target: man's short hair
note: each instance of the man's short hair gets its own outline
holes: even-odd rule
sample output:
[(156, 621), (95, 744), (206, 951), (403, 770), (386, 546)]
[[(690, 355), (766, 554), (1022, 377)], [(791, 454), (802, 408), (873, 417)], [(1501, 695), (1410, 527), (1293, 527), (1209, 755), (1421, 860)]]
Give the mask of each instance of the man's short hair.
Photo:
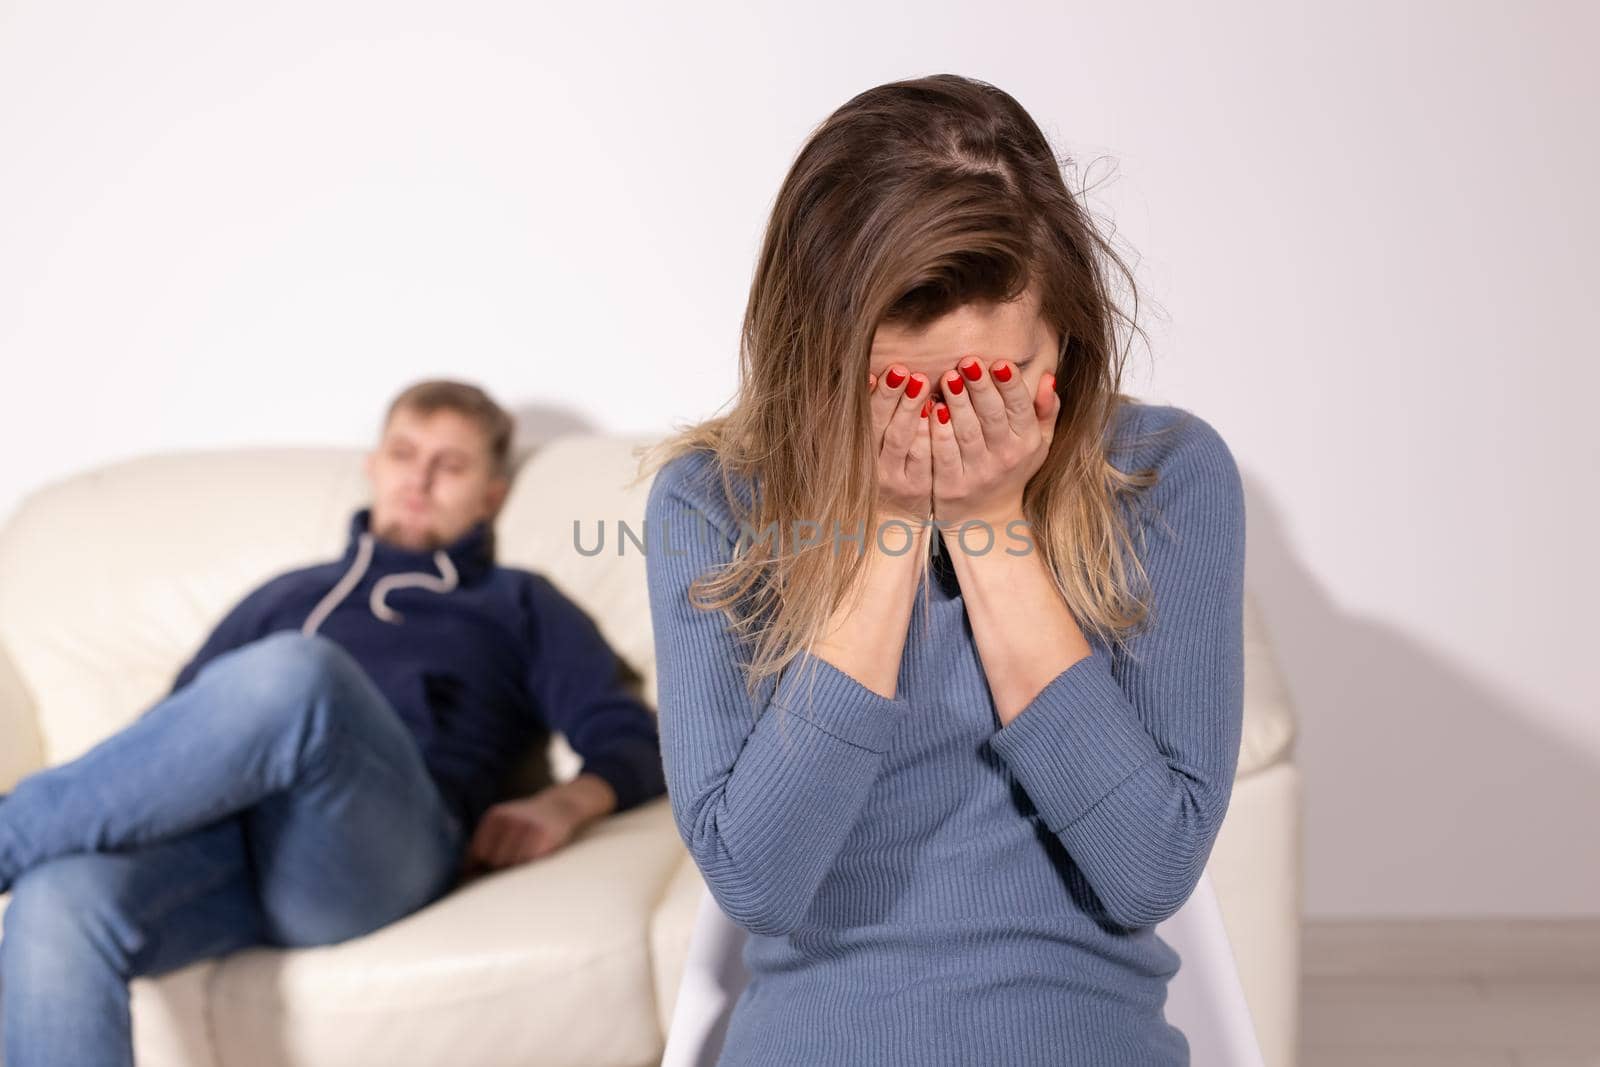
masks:
[(494, 474), (507, 479), (511, 476), (512, 448), (515, 426), (513, 418), (482, 389), (469, 383), (445, 379), (432, 379), (418, 382), (409, 386), (396, 396), (387, 409), (383, 424), (386, 428), (396, 412), (404, 408), (426, 416), (440, 410), (453, 411), (477, 423), (488, 442)]

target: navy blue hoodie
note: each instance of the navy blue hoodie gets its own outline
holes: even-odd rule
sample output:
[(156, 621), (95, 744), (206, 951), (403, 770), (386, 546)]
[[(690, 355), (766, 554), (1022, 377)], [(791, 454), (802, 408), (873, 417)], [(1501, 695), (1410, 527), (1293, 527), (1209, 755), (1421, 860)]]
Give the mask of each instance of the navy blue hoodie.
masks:
[(342, 559), (285, 572), (252, 591), (229, 612), (177, 677), (172, 691), (182, 688), (212, 658), (273, 632), (288, 629), (325, 635), (353, 654), (413, 733), (436, 785), (468, 832), (495, 799), (511, 768), (551, 731), (560, 732), (583, 761), (581, 771), (594, 773), (613, 786), (621, 812), (666, 792), (656, 724), (650, 709), (628, 690), (623, 665), (588, 615), (541, 574), (496, 564), (492, 526), (479, 522), (452, 544), (435, 551), (414, 551), (380, 540), (369, 529), (370, 507), (354, 513)]

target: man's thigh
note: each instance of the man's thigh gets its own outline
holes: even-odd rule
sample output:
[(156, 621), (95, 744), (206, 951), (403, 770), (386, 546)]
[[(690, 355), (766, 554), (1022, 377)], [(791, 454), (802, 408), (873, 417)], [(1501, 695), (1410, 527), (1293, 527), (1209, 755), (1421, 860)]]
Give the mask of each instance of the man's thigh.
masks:
[(454, 882), (463, 845), (462, 831), (431, 778), (414, 737), (380, 691), (354, 665), (336, 654), (330, 667), (347, 675), (328, 692), (336, 694), (315, 774), (252, 807), (243, 817), (259, 895), (271, 941), (284, 945), (325, 944), (359, 936), (398, 919), (442, 895)]

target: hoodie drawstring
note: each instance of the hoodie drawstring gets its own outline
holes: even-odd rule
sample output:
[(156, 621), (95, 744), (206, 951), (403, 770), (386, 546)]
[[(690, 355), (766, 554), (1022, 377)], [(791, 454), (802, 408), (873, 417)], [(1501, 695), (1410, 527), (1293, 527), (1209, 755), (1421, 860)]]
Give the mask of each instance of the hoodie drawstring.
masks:
[(458, 583), (458, 574), (447, 552), (438, 549), (433, 558), (441, 573), (438, 577), (424, 572), (413, 572), (386, 576), (376, 583), (369, 597), (369, 606), (374, 615), (387, 622), (399, 623), (403, 616), (383, 602), (389, 591), (400, 588), (419, 587), (445, 594), (455, 589)]
[[(382, 622), (399, 623), (404, 617), (385, 603), (385, 596), (395, 588), (421, 587), (445, 594), (458, 586), (458, 573), (446, 550), (438, 550), (433, 557), (441, 575), (413, 572), (386, 576), (376, 583), (369, 598), (369, 608)], [(314, 634), (326, 618), (360, 582), (370, 564), (373, 553), (374, 534), (365, 532), (360, 535), (356, 559), (342, 578), (316, 606), (303, 623), (300, 631), (306, 635)]]

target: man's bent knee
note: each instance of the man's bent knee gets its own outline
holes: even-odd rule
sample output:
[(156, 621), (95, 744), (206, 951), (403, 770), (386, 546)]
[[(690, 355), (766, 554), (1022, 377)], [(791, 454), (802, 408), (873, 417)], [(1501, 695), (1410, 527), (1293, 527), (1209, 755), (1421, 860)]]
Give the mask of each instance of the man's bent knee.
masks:
[(234, 652), (228, 667), (229, 694), (251, 713), (270, 723), (283, 719), (297, 719), (330, 695), (367, 682), (362, 669), (344, 648), (326, 637), (285, 630), (270, 634)]

